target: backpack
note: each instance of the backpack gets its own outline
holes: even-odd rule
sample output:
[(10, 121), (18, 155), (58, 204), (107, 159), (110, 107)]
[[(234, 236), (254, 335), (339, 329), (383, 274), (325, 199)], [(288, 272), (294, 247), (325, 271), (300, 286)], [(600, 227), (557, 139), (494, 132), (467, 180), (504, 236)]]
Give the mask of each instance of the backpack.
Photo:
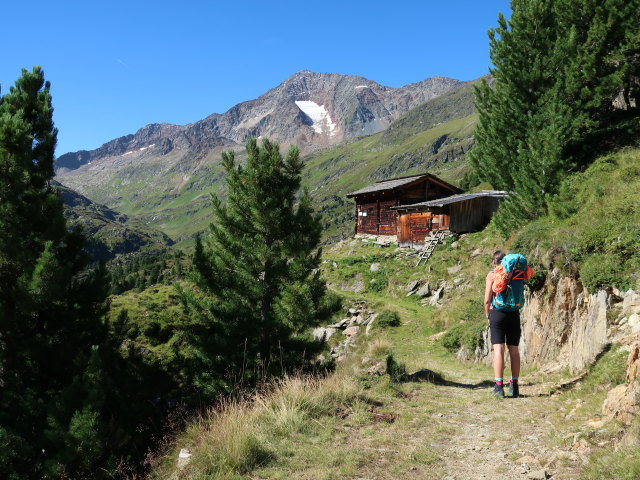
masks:
[(516, 311), (521, 309), (524, 305), (524, 283), (531, 278), (534, 272), (527, 264), (527, 260), (525, 256), (520, 254), (508, 254), (502, 259), (501, 264), (495, 269), (493, 287), (494, 296), (492, 302), (493, 308), (504, 311)]

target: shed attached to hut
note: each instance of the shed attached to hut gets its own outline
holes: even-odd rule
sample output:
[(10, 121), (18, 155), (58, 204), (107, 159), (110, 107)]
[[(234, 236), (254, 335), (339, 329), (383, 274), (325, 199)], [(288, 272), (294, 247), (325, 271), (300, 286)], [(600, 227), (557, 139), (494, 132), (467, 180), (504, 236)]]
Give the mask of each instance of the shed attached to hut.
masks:
[(460, 189), (428, 173), (424, 173), (380, 181), (356, 191), (346, 194), (347, 198), (354, 198), (356, 202), (356, 217), (355, 234), (360, 235), (372, 235), (389, 237), (389, 239), (395, 241), (399, 235), (399, 213), (395, 208), (442, 198), (461, 193)]
[(398, 226), (397, 241), (400, 246), (414, 246), (423, 244), (430, 232), (445, 230), (455, 233), (466, 233), (480, 230), (488, 224), (498, 207), (500, 199), (505, 197), (506, 193), (502, 191), (487, 190), (475, 193), (459, 194), (432, 200), (411, 204), (395, 206), (390, 208), (398, 213)]

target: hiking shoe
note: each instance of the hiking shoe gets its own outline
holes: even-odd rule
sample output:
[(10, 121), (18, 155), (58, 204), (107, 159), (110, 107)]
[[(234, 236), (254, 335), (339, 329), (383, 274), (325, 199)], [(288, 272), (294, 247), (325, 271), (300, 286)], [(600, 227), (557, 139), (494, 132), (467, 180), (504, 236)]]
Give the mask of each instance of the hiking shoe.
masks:
[(510, 382), (509, 391), (509, 396), (515, 398), (519, 397), (519, 387), (518, 383)]
[(503, 385), (498, 385), (496, 384), (493, 389), (492, 394), (498, 398), (502, 398), (501, 399), (505, 398), (504, 389)]

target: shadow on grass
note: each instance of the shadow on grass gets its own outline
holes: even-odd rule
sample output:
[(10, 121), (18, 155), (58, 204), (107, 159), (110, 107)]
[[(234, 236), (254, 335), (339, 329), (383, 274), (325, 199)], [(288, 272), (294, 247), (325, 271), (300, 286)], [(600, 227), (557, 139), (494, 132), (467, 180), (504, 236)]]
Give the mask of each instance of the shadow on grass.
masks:
[(433, 371), (425, 368), (406, 375), (399, 380), (402, 382), (429, 382), (438, 385), (449, 386), (458, 388), (473, 389), (482, 389), (490, 387), (494, 385), (494, 381), (486, 380), (476, 383), (465, 383), (452, 381), (447, 379), (439, 373)]

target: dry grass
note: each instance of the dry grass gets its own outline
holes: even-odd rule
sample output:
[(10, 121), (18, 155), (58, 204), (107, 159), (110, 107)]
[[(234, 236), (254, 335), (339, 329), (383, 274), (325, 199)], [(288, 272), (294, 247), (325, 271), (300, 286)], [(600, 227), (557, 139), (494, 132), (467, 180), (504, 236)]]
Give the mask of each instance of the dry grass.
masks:
[[(233, 479), (269, 464), (279, 456), (277, 438), (291, 438), (297, 434), (309, 432), (325, 417), (333, 417), (356, 400), (360, 392), (360, 387), (348, 377), (340, 374), (322, 378), (286, 377), (276, 381), (249, 399), (225, 400), (214, 409), (210, 410), (189, 428), (185, 434), (174, 443), (175, 448), (163, 458), (163, 465), (156, 468), (153, 478), (198, 479)], [(177, 470), (175, 461), (181, 448), (189, 448), (193, 456), (186, 467)]]
[(384, 360), (388, 355), (392, 353), (392, 344), (388, 339), (384, 338), (377, 338), (369, 343), (367, 352), (369, 357), (376, 360)]

